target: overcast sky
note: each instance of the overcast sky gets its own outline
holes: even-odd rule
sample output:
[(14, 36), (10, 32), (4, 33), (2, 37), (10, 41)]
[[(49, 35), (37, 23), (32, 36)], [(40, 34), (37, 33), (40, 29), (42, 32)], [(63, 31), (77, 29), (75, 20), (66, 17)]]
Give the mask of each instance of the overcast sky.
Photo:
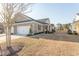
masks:
[(45, 18), (49, 17), (52, 24), (53, 23), (55, 24), (60, 23), (68, 23), (72, 22), (75, 15), (75, 14), (79, 12), (79, 4), (75, 3), (69, 3), (71, 4), (67, 3), (37, 3), (39, 4), (34, 4), (32, 7), (32, 12), (28, 14), (27, 15), (35, 19)]

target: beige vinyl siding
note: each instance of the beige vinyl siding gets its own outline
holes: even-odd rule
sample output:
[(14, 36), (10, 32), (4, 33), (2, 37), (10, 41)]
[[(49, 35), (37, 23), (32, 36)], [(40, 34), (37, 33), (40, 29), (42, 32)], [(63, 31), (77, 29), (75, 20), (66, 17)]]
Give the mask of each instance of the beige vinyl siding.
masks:
[(32, 25), (32, 29), (33, 33), (36, 33), (43, 32), (43, 24), (37, 22), (33, 22)]
[(75, 31), (78, 33), (79, 33), (79, 22), (77, 22), (73, 23), (72, 27), (73, 26)]

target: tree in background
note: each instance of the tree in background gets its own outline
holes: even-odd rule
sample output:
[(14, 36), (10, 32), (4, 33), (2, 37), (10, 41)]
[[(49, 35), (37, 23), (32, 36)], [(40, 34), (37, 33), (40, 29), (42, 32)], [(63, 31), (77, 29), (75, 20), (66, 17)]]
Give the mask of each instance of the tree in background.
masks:
[(70, 23), (66, 24), (62, 24), (58, 23), (57, 25), (57, 29), (60, 31), (66, 31), (70, 29), (71, 29), (71, 24)]
[(63, 30), (63, 28), (62, 24), (58, 23), (57, 26), (58, 31), (59, 30)]
[(63, 24), (63, 28), (67, 29), (68, 31), (70, 29), (71, 25), (70, 23), (66, 24)]

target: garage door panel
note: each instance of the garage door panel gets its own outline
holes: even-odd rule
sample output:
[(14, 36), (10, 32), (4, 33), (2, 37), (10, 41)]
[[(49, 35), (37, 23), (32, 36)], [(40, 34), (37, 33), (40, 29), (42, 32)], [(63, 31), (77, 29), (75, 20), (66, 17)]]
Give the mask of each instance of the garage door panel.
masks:
[(17, 26), (17, 34), (24, 35), (30, 34), (29, 33), (29, 26)]

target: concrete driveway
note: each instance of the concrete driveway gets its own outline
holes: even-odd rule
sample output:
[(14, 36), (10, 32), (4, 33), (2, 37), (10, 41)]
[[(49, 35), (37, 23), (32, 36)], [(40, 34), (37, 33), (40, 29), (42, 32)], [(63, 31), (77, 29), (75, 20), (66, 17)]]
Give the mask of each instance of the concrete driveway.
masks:
[[(0, 43), (7, 41), (6, 40), (6, 35), (4, 34), (0, 34)], [(15, 35), (11, 35), (12, 40), (15, 39), (22, 38), (24, 36)]]

